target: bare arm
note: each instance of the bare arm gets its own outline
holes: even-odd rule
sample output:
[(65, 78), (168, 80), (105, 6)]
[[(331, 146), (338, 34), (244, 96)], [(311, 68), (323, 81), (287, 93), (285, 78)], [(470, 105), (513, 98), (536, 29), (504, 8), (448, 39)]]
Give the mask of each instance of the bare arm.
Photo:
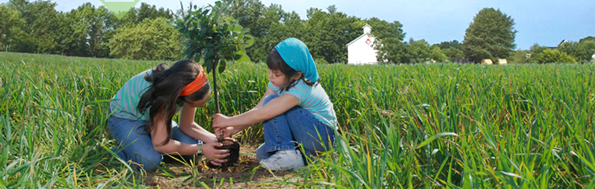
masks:
[(214, 128), (234, 127), (235, 130), (239, 130), (247, 128), (246, 125), (251, 125), (270, 119), (283, 113), (287, 111), (295, 106), (299, 104), (299, 99), (292, 95), (286, 94), (271, 100), (270, 102), (263, 106), (261, 101), (256, 107), (249, 111), (239, 115), (229, 118), (222, 115), (219, 115), (214, 118), (213, 125)]
[(202, 141), (206, 143), (216, 141), (216, 138), (214, 134), (206, 130), (200, 126), (196, 123), (194, 121), (196, 113), (196, 108), (184, 103), (184, 105), (180, 113), (180, 118), (179, 122), (180, 130), (184, 133), (191, 137)]
[[(151, 137), (154, 149), (158, 152), (166, 154), (183, 155), (192, 155), (196, 154), (200, 151), (202, 151), (205, 157), (211, 160), (210, 162), (215, 165), (219, 165), (228, 161), (222, 158), (229, 156), (228, 150), (219, 150), (214, 147), (220, 147), (223, 145), (215, 140), (207, 141), (206, 140), (204, 145), (198, 144), (187, 144), (171, 139), (167, 140), (167, 143), (163, 144), (163, 143), (167, 138), (166, 126), (166, 121), (172, 121), (166, 119), (164, 114), (159, 114), (154, 120), (153, 129), (151, 133)], [(180, 129), (184, 128), (188, 128), (186, 132), (182, 130), (185, 134), (192, 133), (191, 137), (204, 138), (209, 138), (209, 135), (215, 136), (193, 122), (194, 116), (190, 120), (187, 115), (182, 121), (187, 125), (183, 126), (180, 126)], [(190, 108), (194, 111), (187, 111), (184, 113), (195, 112), (195, 108)], [(192, 124), (188, 125), (190, 121), (192, 121)]]
[[(272, 94), (276, 94), (273, 90), (268, 87), (265, 93), (261, 99), (260, 100), (258, 104), (250, 110), (244, 113), (244, 114), (254, 111), (258, 109), (263, 107), (262, 106), (264, 102), (265, 97)], [(255, 123), (250, 124), (246, 123), (246, 124), (234, 127), (236, 128), (233, 129), (235, 129), (239, 132), (240, 131), (248, 128), (254, 125)], [(258, 123), (257, 121), (256, 123)]]
[(163, 143), (167, 138), (167, 134), (166, 129), (167, 125), (165, 124), (167, 120), (166, 119), (165, 114), (160, 114), (154, 118), (153, 127), (151, 134), (151, 137), (154, 149), (158, 152), (168, 154), (191, 155), (196, 154), (202, 146), (198, 144), (187, 144), (171, 139), (167, 140), (167, 143), (163, 144)]

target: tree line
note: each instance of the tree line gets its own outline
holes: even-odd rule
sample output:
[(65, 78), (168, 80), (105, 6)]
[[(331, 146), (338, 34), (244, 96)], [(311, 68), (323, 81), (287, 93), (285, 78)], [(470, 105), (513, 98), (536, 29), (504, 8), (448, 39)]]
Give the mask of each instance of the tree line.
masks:
[[(307, 44), (317, 63), (347, 63), (347, 44), (363, 34), (362, 27), (367, 24), (372, 26), (372, 35), (378, 39), (375, 45), (378, 51), (378, 60), (389, 63), (410, 63), (433, 62), (478, 62), (484, 59), (508, 58), (509, 62), (528, 63), (561, 62), (581, 62), (590, 61), (595, 51), (595, 39), (588, 37), (578, 42), (562, 43), (558, 48), (549, 48), (536, 45), (529, 51), (515, 50), (515, 40), (514, 20), (509, 16), (494, 8), (485, 8), (478, 12), (469, 26), (462, 42), (455, 40), (432, 45), (424, 40), (405, 39), (402, 23), (395, 21), (391, 22), (377, 18), (363, 19), (340, 12), (333, 4), (325, 9), (311, 8), (307, 10), (307, 19), (302, 19), (295, 11), (287, 12), (278, 4), (265, 5), (260, 0), (234, 0), (231, 4), (229, 15), (238, 19), (241, 25), (250, 29), (250, 33), (255, 39), (254, 45), (246, 50), (254, 62), (265, 62), (267, 54), (278, 42), (289, 37), (299, 38)], [(0, 5), (0, 51), (53, 54), (72, 56), (145, 60), (173, 60), (182, 59), (182, 36), (165, 22), (181, 16), (181, 12), (157, 7), (142, 3), (140, 8), (132, 8), (122, 19), (118, 19), (103, 6), (96, 7), (89, 2), (67, 12), (62, 12), (55, 9), (57, 4), (50, 1), (11, 0), (7, 3)]]

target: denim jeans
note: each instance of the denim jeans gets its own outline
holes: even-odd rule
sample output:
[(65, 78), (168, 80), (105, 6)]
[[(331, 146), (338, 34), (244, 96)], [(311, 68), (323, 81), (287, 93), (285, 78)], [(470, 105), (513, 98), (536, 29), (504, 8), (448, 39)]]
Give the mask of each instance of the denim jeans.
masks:
[[(130, 160), (138, 164), (142, 165), (144, 170), (150, 170), (155, 171), (163, 159), (162, 153), (156, 152), (153, 146), (150, 134), (145, 134), (144, 126), (147, 121), (141, 120), (134, 120), (121, 118), (111, 115), (108, 119), (108, 126), (112, 136), (118, 143), (120, 145), (112, 149), (121, 159), (127, 162)], [(189, 136), (182, 132), (176, 122), (172, 120), (172, 138), (182, 143), (191, 144), (203, 143)], [(184, 159), (189, 160), (193, 158), (193, 155), (182, 156)]]
[[(335, 138), (335, 131), (315, 118), (313, 114), (301, 107), (295, 106), (287, 111), (269, 120), (263, 122), (265, 143), (260, 146), (257, 150), (256, 155), (259, 161), (268, 158), (277, 151), (282, 150), (287, 150), (296, 149), (298, 142), (304, 149), (305, 155), (309, 156), (316, 155), (316, 152), (326, 151), (330, 146), (334, 144)], [(276, 94), (272, 94), (267, 96), (266, 96), (263, 102), (263, 106), (273, 99), (280, 96)]]

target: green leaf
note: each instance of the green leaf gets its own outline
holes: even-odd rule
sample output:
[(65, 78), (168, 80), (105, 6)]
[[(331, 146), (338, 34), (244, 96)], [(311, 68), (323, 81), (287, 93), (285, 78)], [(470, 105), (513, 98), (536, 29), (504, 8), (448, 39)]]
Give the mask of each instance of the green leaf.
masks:
[(175, 27), (176, 25), (174, 22), (170, 21), (166, 21), (166, 23), (171, 25)]
[(250, 35), (248, 35), (244, 36), (248, 38), (248, 40), (246, 40), (245, 47), (249, 47), (253, 45), (255, 40), (254, 41), (254, 37)]
[(240, 62), (249, 63), (251, 62), (251, 60), (249, 56), (245, 54), (245, 51), (244, 53), (240, 59), (238, 60), (236, 60), (236, 62)]
[(226, 60), (224, 59), (220, 61), (218, 67), (218, 69), (219, 73), (223, 73), (225, 71), (226, 65)]
[(237, 61), (241, 59), (244, 55), (240, 53), (236, 53), (238, 54), (235, 54), (233, 58), (235, 62), (236, 61)]
[(198, 55), (194, 57), (194, 62), (198, 62), (196, 63), (200, 62), (201, 57), (202, 56)]
[(455, 133), (449, 132), (445, 132), (447, 133), (440, 133), (436, 135), (433, 136), (420, 144), (415, 148), (418, 149), (426, 145), (435, 140), (444, 136), (457, 136), (457, 137), (459, 136)]
[(243, 28), (241, 25), (237, 24), (233, 27), (233, 32), (241, 32)]
[(206, 69), (207, 73), (210, 73), (213, 68), (213, 59), (207, 58), (205, 58), (203, 66), (207, 68)]

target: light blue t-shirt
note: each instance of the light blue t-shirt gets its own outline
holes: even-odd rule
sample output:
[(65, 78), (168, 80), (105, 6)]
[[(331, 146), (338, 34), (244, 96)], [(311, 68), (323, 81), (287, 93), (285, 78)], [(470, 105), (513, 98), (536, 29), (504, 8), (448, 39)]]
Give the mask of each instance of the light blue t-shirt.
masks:
[(289, 89), (288, 91), (279, 91), (279, 87), (275, 86), (270, 82), (268, 83), (268, 87), (272, 89), (276, 93), (279, 95), (288, 94), (294, 96), (299, 99), (299, 106), (305, 109), (314, 115), (317, 120), (326, 125), (334, 129), (337, 129), (337, 121), (336, 114), (333, 108), (333, 105), (323, 87), (319, 84), (314, 86), (310, 86), (306, 84), (303, 80), (299, 80), (297, 84)]

